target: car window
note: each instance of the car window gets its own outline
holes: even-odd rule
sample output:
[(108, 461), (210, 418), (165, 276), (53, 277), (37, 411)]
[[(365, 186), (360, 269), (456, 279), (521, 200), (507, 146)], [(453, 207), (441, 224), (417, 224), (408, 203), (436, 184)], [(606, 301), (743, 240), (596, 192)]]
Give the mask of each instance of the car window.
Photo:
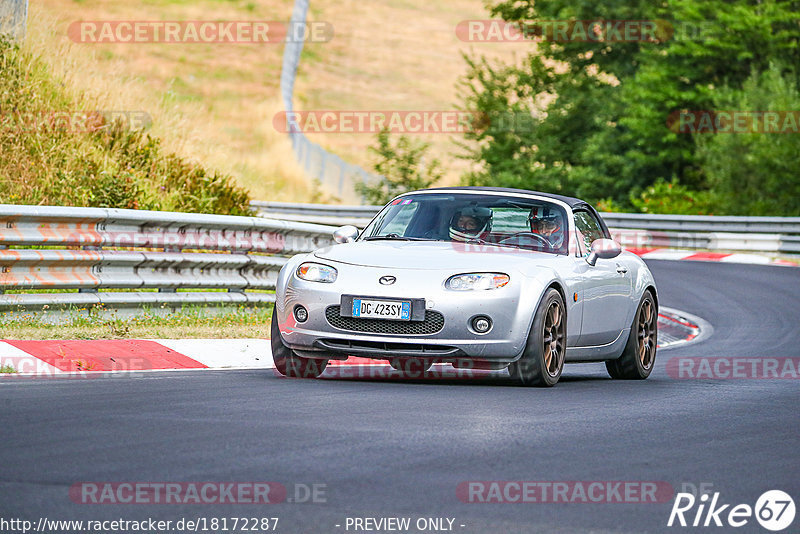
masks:
[(392, 218), (384, 224), (383, 229), (384, 233), (396, 233), (403, 236), (414, 214), (417, 210), (419, 205), (418, 203), (407, 203), (409, 204), (399, 205), (396, 210), (392, 210)]
[(594, 240), (604, 238), (605, 236), (601, 226), (594, 216), (588, 212), (583, 210), (574, 212), (574, 217), (576, 232), (581, 254), (585, 256), (589, 255), (591, 248), (591, 244)]
[(559, 204), (545, 200), (511, 195), (446, 193), (419, 193), (404, 196), (391, 201), (367, 227), (359, 239), (366, 240), (387, 238), (396, 239), (446, 241), (493, 245), (559, 254), (567, 254), (569, 241), (567, 211)]
[(400, 200), (393, 203), (384, 209), (370, 226), (365, 233), (365, 235), (378, 235), (379, 232), (383, 235), (392, 233), (400, 235), (405, 235), (407, 229), (415, 212), (416, 212), (420, 204), (407, 200), (404, 201)]
[(493, 208), (493, 218), (492, 229), (496, 232), (509, 233), (530, 232), (529, 210), (514, 208)]

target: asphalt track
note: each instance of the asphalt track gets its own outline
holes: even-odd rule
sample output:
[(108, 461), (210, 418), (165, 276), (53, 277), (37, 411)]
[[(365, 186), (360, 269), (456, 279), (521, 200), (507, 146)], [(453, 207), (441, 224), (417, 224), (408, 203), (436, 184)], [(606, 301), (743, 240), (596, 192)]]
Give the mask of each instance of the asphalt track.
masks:
[[(703, 317), (715, 327), (712, 336), (698, 343), (659, 352), (656, 370), (646, 382), (611, 381), (601, 365), (569, 365), (558, 387), (546, 390), (516, 387), (504, 378), (420, 381), (343, 379), (289, 380), (264, 371), (178, 372), (82, 380), (9, 380), (0, 385), (0, 518), (47, 519), (170, 519), (231, 516), (280, 517), (278, 532), (345, 532), (346, 517), (454, 517), (454, 532), (614, 532), (725, 531), (734, 529), (666, 527), (672, 501), (657, 504), (581, 503), (488, 504), (460, 502), (455, 490), (460, 482), (470, 481), (665, 481), (678, 491), (683, 483), (711, 483), (724, 503), (752, 505), (763, 491), (782, 488), (800, 504), (800, 409), (800, 380), (678, 380), (668, 377), (664, 366), (671, 357), (731, 357), (800, 356), (800, 269), (713, 263), (648, 261), (659, 286), (660, 303)], [(326, 484), (325, 502), (260, 505), (85, 505), (71, 502), (68, 487), (80, 481), (276, 481), (291, 489), (293, 484)], [(754, 519), (736, 532), (765, 532)], [(798, 532), (799, 517), (787, 531)]]

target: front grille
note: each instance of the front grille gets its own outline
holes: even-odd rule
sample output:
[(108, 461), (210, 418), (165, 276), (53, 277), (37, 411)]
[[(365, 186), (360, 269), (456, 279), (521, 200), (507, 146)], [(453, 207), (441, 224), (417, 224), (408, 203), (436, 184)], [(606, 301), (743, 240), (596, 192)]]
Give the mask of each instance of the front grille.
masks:
[(357, 332), (396, 335), (430, 335), (440, 332), (444, 326), (444, 317), (440, 312), (426, 310), (424, 321), (399, 321), (376, 319), (365, 319), (340, 316), (340, 306), (330, 306), (325, 311), (327, 322), (336, 329)]

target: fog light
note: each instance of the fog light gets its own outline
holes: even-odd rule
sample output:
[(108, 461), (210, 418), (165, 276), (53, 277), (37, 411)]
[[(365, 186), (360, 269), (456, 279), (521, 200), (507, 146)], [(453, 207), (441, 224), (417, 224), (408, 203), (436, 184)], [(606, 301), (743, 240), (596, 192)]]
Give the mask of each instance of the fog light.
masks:
[(294, 308), (294, 315), (297, 322), (301, 323), (305, 322), (308, 318), (308, 313), (307, 309), (300, 305), (299, 305)]
[(482, 334), (487, 332), (491, 329), (492, 323), (490, 318), (485, 316), (476, 316), (472, 321), (472, 326), (474, 330), (478, 333)]

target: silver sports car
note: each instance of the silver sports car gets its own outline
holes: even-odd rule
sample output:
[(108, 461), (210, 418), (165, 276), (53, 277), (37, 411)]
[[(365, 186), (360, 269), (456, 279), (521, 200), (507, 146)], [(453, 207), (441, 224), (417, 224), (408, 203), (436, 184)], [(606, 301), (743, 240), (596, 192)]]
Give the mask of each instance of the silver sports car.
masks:
[(345, 360), (349, 355), (388, 360), (395, 369), (407, 372), (427, 370), (433, 362), (445, 362), (464, 369), (505, 369), (524, 385), (552, 386), (558, 382), (565, 362), (604, 362), (613, 378), (642, 379), (649, 377), (656, 356), (658, 299), (653, 277), (644, 262), (633, 253), (623, 252), (594, 208), (582, 200), (552, 194), (500, 188), (454, 187), (418, 191), (401, 195), (387, 204), (361, 233), (353, 226), (340, 227), (334, 234), (335, 245), (292, 258), (279, 273), (272, 325), (272, 351), (277, 370), (286, 376), (318, 377), (331, 359)]

